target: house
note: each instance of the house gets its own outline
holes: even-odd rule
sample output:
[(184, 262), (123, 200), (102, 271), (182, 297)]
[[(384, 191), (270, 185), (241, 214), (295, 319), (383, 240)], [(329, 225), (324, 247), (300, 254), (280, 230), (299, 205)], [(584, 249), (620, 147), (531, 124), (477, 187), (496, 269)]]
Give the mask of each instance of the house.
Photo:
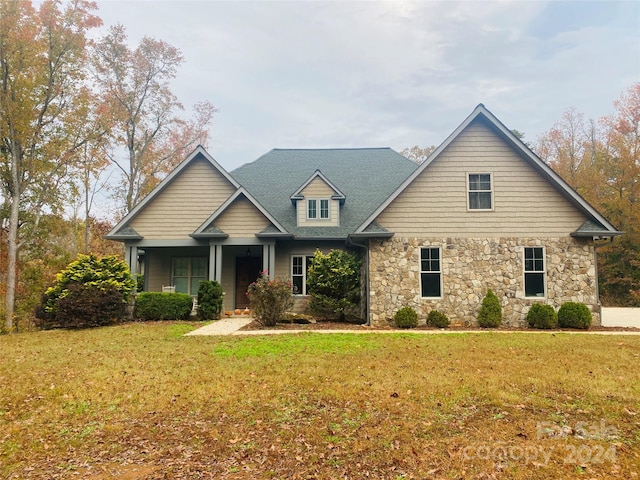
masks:
[(594, 314), (594, 324), (599, 322), (596, 250), (597, 242), (622, 234), (522, 143), (481, 103), (420, 166), (388, 148), (336, 149), (275, 149), (229, 174), (202, 147), (198, 147), (106, 236), (125, 243), (127, 261), (135, 275), (143, 264), (146, 290), (159, 292), (166, 285), (195, 296), (199, 280), (217, 279), (225, 291), (224, 309), (247, 307), (246, 288), (263, 271), (292, 281), (298, 300), (307, 298), (306, 272), (316, 248), (325, 252), (336, 248), (358, 251), (363, 261), (363, 312), (370, 324), (383, 325), (403, 306), (414, 307), (423, 321), (430, 310), (438, 309), (458, 323), (474, 324), (486, 290), (490, 288), (501, 298), (506, 325), (523, 325), (529, 306), (538, 301), (558, 307), (565, 301), (585, 302)]

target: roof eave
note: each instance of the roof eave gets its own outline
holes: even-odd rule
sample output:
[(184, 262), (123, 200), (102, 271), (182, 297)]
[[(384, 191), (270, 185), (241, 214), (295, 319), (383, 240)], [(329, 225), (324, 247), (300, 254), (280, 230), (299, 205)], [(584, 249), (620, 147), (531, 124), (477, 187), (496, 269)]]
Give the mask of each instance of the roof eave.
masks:
[(391, 238), (396, 234), (393, 232), (354, 232), (347, 237), (352, 238), (361, 239), (372, 238)]
[(142, 240), (144, 237), (139, 235), (124, 235), (114, 234), (110, 235), (108, 234), (103, 236), (104, 239), (118, 241), (138, 240)]
[(339, 236), (341, 237), (335, 236), (330, 237), (316, 236), (297, 236), (293, 235), (293, 240), (300, 241), (310, 241), (308, 240), (315, 241), (346, 241), (348, 237), (349, 236)]
[(575, 231), (570, 233), (570, 236), (576, 238), (593, 238), (594, 240), (598, 240), (610, 238), (622, 235), (624, 234), (624, 232), (618, 231), (605, 231), (600, 230), (596, 231)]
[(193, 233), (189, 235), (189, 236), (195, 239), (220, 238), (225, 239), (229, 237), (229, 235), (225, 233)]
[(274, 232), (272, 233), (258, 233), (254, 235), (258, 238), (281, 238), (285, 239), (295, 237), (291, 234), (286, 232)]

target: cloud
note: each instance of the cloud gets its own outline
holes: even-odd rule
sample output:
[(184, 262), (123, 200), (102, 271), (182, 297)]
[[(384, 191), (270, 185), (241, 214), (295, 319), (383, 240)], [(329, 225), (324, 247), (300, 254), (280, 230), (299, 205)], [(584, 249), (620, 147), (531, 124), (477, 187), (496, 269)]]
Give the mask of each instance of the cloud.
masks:
[(219, 107), (212, 130), (211, 152), (228, 170), (250, 161), (274, 147), (390, 146), (397, 149), (416, 145), (439, 144), (481, 101), (509, 126), (525, 132), (530, 140), (551, 127), (566, 107), (574, 106), (588, 117), (610, 113), (612, 103), (627, 86), (640, 79), (640, 35), (633, 19), (640, 15), (640, 6), (633, 2), (177, 2), (121, 2), (99, 1), (100, 13), (106, 24), (124, 23), (134, 44), (144, 35), (163, 39), (183, 50), (186, 60), (173, 89), (186, 106), (205, 99)]

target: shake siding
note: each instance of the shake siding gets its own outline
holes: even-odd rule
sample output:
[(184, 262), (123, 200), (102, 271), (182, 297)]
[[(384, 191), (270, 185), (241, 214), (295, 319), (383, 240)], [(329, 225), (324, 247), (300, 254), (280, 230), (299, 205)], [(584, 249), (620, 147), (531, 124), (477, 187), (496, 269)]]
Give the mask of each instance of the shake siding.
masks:
[(216, 226), (231, 237), (253, 237), (269, 225), (268, 219), (253, 205), (245, 198), (241, 197), (231, 204), (215, 222)]
[[(476, 121), (461, 133), (440, 155), (436, 160), (421, 173), (376, 219), (378, 223), (398, 236), (413, 237), (427, 236), (431, 237), (454, 236), (469, 237), (480, 236), (564, 236), (577, 229), (586, 218), (493, 132), (483, 123)], [(492, 173), (494, 211), (467, 211), (467, 173)]]
[(140, 212), (131, 222), (130, 226), (146, 239), (186, 239), (192, 233), (236, 190), (207, 160), (199, 159), (194, 161), (169, 185)]
[[(330, 199), (335, 193), (333, 189), (326, 184), (321, 178), (315, 178), (300, 194), (304, 196), (304, 200), (298, 200), (297, 204), (298, 226), (339, 226), (339, 201)], [(318, 219), (307, 220), (307, 204), (306, 200), (310, 198), (313, 199), (329, 198), (330, 215), (329, 219)], [(319, 210), (320, 206), (318, 201), (317, 208), (319, 217)]]

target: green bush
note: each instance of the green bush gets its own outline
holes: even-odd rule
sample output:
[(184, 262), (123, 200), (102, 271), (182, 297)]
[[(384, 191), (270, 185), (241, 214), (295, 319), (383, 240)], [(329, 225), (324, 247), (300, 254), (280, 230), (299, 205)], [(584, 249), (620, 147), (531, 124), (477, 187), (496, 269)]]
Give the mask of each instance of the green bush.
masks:
[(136, 289), (137, 293), (143, 292), (144, 290), (144, 285), (145, 283), (144, 278), (144, 274), (138, 274), (136, 277)]
[(87, 328), (103, 326), (113, 324), (123, 320), (125, 309), (122, 293), (111, 287), (99, 289), (95, 286), (77, 283), (72, 283), (67, 286), (67, 294), (58, 300), (55, 314), (48, 314), (41, 308), (36, 309), (36, 326), (43, 329), (62, 328)]
[(429, 312), (426, 321), (426, 325), (441, 328), (446, 328), (450, 325), (450, 321), (447, 315), (437, 310), (433, 310)]
[[(56, 284), (48, 289), (43, 296), (41, 305), (36, 308), (36, 316), (45, 323), (53, 321), (56, 317), (60, 300), (64, 298), (70, 294), (70, 285), (81, 285), (90, 292), (107, 292), (116, 291), (121, 294), (120, 303), (127, 303), (136, 283), (129, 270), (127, 264), (116, 256), (107, 256), (100, 259), (93, 255), (84, 255), (80, 254), (76, 260), (68, 265), (66, 269), (56, 275)], [(81, 295), (80, 291), (75, 289), (75, 296)], [(114, 298), (109, 295), (105, 295), (104, 298)], [(92, 321), (88, 317), (87, 322)]]
[(395, 325), (399, 328), (415, 328), (418, 323), (418, 316), (415, 310), (411, 307), (404, 307), (399, 310), (395, 313), (394, 319)]
[(257, 280), (249, 285), (247, 293), (255, 318), (265, 326), (275, 326), (277, 322), (284, 319), (286, 311), (293, 306), (292, 287), (291, 282), (282, 280), (278, 278), (270, 280), (266, 272), (262, 272)]
[(69, 284), (69, 294), (59, 300), (56, 316), (56, 322), (63, 328), (85, 328), (109, 325), (122, 321), (125, 311), (122, 293), (112, 287), (107, 287), (103, 289), (84, 284)]
[(193, 307), (193, 300), (191, 296), (185, 293), (142, 292), (136, 298), (134, 316), (138, 319), (146, 321), (153, 320), (184, 320), (188, 319)]
[(558, 317), (553, 307), (550, 305), (536, 303), (531, 306), (526, 318), (529, 328), (544, 329), (549, 329), (556, 328), (558, 324)]
[(332, 250), (326, 255), (317, 250), (312, 261), (308, 274), (307, 281), (308, 291), (311, 297), (309, 307), (312, 313), (329, 320), (338, 320), (343, 321), (349, 317), (359, 317), (360, 287), (360, 273), (361, 263), (353, 253), (341, 250)]
[(478, 317), (478, 323), (481, 328), (494, 328), (500, 326), (502, 319), (502, 309), (498, 298), (490, 288), (483, 300), (481, 308)]
[(198, 306), (197, 310), (198, 318), (202, 320), (219, 319), (223, 303), (223, 290), (219, 282), (214, 280), (215, 281), (201, 281), (198, 290)]
[(558, 312), (558, 325), (562, 328), (566, 328), (587, 329), (590, 327), (592, 320), (592, 314), (588, 307), (584, 303), (566, 302), (560, 308)]

